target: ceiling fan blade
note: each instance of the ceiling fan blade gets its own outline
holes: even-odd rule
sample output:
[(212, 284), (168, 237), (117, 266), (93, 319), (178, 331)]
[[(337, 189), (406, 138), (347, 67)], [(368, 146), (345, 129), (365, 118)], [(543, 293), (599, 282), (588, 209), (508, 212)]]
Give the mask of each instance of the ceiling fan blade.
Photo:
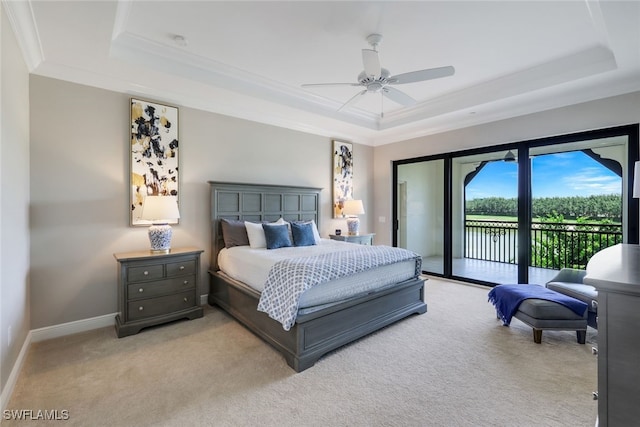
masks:
[(388, 87), (383, 88), (383, 94), (391, 100), (404, 106), (409, 106), (416, 105), (417, 101), (405, 93), (392, 87)]
[(348, 106), (356, 101), (356, 99), (363, 95), (368, 91), (366, 89), (359, 92), (351, 98), (338, 109), (337, 111), (341, 111), (342, 110)]
[(366, 74), (374, 79), (380, 78), (381, 73), (381, 67), (379, 59), (379, 55), (377, 51), (370, 49), (362, 49), (362, 54), (363, 60), (364, 70)]
[(330, 86), (361, 86), (361, 84), (359, 83), (318, 83), (314, 84), (302, 84), (301, 87), (311, 87)]
[(454, 74), (455, 70), (453, 66), (444, 66), (446, 67), (441, 67), (422, 70), (400, 74), (389, 78), (389, 84), (401, 84), (417, 82), (434, 79), (450, 76)]

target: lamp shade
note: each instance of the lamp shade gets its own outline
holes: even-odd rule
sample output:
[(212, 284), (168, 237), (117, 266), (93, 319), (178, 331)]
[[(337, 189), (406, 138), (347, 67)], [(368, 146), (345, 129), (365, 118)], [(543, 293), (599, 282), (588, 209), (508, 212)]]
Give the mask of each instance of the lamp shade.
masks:
[(635, 164), (634, 171), (633, 192), (633, 197), (636, 198), (640, 198), (640, 161), (636, 161)]
[(343, 215), (360, 215), (365, 213), (362, 200), (344, 200)]
[(165, 222), (169, 220), (179, 219), (180, 217), (176, 196), (146, 196), (144, 201), (141, 219), (156, 222)]

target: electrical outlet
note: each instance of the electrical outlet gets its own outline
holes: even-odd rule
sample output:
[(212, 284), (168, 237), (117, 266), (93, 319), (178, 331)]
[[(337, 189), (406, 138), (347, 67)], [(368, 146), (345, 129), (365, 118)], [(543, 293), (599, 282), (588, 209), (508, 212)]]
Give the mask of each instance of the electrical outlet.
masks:
[(386, 217), (384, 216), (379, 216), (379, 222), (381, 223), (385, 223), (386, 221)]
[(8, 328), (7, 337), (7, 346), (9, 347), (11, 346), (12, 338), (12, 328), (11, 324)]

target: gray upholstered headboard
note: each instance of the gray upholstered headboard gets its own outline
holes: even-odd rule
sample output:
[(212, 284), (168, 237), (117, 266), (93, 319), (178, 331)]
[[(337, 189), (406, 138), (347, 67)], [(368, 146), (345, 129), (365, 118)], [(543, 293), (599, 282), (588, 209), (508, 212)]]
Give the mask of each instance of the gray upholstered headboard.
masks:
[(218, 270), (217, 257), (219, 252), (224, 246), (220, 221), (221, 218), (250, 221), (276, 221), (281, 217), (287, 221), (304, 220), (314, 220), (320, 228), (320, 188), (255, 184), (233, 183), (209, 181), (211, 194), (211, 232), (210, 269), (214, 271)]

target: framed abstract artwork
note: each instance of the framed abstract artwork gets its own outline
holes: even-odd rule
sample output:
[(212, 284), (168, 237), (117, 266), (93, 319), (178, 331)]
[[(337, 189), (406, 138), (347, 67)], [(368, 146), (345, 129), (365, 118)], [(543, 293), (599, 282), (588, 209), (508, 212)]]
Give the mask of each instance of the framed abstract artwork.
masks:
[(353, 199), (353, 146), (351, 143), (334, 140), (333, 143), (333, 218), (343, 218), (343, 208), (345, 200)]
[[(130, 211), (131, 225), (150, 225), (149, 221), (141, 219), (142, 207), (146, 196), (175, 196), (179, 199), (179, 149), (178, 108), (138, 99), (131, 98), (130, 106), (131, 110), (130, 167)], [(173, 220), (168, 222), (175, 224), (179, 220)]]

